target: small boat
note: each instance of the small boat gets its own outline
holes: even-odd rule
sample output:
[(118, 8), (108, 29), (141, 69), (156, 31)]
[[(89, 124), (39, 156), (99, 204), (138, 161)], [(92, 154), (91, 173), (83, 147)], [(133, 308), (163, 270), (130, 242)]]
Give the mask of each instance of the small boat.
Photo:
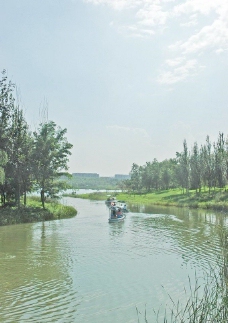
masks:
[(116, 204), (117, 207), (122, 208), (120, 209), (124, 212), (128, 212), (127, 206), (125, 202), (126, 201), (117, 201)]
[(120, 222), (124, 220), (125, 219), (125, 215), (121, 209), (121, 208), (115, 206), (111, 206), (109, 209), (109, 221), (110, 223), (115, 222)]
[(121, 201), (114, 199), (116, 198), (113, 198), (109, 199), (108, 201), (108, 198), (105, 202), (105, 203), (108, 207), (115, 206), (119, 208), (122, 208), (120, 209), (124, 212), (128, 212), (127, 206), (125, 202), (126, 201)]
[(116, 203), (117, 201), (115, 197), (108, 197), (106, 201), (105, 202), (106, 205), (109, 206), (113, 203)]

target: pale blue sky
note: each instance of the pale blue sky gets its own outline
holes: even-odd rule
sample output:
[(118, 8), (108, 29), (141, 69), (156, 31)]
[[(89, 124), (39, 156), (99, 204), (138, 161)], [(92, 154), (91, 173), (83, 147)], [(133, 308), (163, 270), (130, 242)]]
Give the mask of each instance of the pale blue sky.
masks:
[(96, 172), (103, 176), (112, 176), (117, 173), (129, 173), (133, 162), (141, 165), (156, 158), (160, 161), (175, 156), (176, 151), (181, 151), (183, 140), (186, 139), (190, 149), (194, 142), (204, 143), (207, 134), (214, 142), (220, 131), (228, 135), (228, 0), (84, 0), (42, 0), (38, 1), (24, 0), (0, 0), (0, 70), (6, 69), (10, 79), (16, 83), (22, 105), (26, 112), (26, 118), (33, 128), (37, 126), (40, 120), (39, 110), (48, 102), (48, 117), (62, 127), (68, 129), (67, 138), (74, 146), (70, 160), (70, 172)]

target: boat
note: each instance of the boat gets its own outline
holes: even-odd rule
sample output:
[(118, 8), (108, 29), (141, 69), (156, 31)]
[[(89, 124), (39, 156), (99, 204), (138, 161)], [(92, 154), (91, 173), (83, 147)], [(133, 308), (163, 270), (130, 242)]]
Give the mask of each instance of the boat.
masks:
[(120, 209), (124, 212), (128, 212), (127, 206), (125, 202), (126, 201), (117, 201), (115, 205), (119, 208), (122, 208)]
[(111, 223), (116, 222), (120, 222), (124, 221), (125, 217), (125, 215), (122, 210), (122, 209), (114, 205), (112, 205), (111, 207), (110, 205), (109, 212), (109, 222)]
[(112, 203), (116, 203), (117, 201), (115, 197), (113, 197), (109, 196), (107, 199), (106, 201), (105, 199), (105, 203), (107, 206), (111, 206)]
[(122, 208), (120, 209), (124, 212), (128, 212), (127, 206), (125, 201), (116, 200), (116, 198), (114, 197), (109, 197), (109, 199), (108, 197), (106, 201), (105, 199), (105, 203), (108, 207), (115, 206), (119, 208)]

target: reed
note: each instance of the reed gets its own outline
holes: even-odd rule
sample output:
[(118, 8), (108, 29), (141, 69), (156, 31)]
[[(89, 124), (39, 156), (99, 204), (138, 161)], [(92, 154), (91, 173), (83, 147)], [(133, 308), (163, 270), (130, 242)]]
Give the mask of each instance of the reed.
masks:
[[(155, 317), (152, 323), (159, 323), (228, 323), (228, 251), (227, 247), (228, 243), (227, 237), (227, 233), (223, 231), (221, 234), (222, 255), (217, 259), (217, 266), (210, 268), (210, 271), (204, 274), (204, 277), (199, 280), (195, 274), (195, 283), (193, 285), (189, 277), (189, 288), (185, 292), (187, 301), (184, 304), (179, 300), (175, 302), (169, 294), (169, 297), (171, 302), (171, 306), (165, 308), (164, 314), (160, 313), (160, 310), (154, 312)], [(140, 323), (140, 318), (146, 323), (150, 323), (147, 317), (146, 311), (141, 314), (137, 308), (137, 313), (138, 323)]]

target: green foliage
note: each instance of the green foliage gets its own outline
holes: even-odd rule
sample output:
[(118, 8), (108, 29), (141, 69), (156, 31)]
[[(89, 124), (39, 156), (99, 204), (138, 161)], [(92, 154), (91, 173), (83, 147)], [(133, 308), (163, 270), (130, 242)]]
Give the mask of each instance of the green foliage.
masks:
[(21, 197), (23, 196), (24, 205), (26, 205), (27, 193), (35, 189), (41, 191), (41, 201), (44, 208), (44, 200), (47, 195), (54, 197), (59, 191), (67, 188), (67, 185), (57, 180), (67, 168), (68, 158), (72, 145), (68, 143), (65, 136), (66, 130), (56, 126), (52, 121), (41, 124), (39, 129), (32, 134), (29, 130), (29, 127), (25, 119), (23, 111), (19, 106), (15, 106), (15, 100), (13, 96), (14, 85), (8, 79), (4, 70), (0, 82), (0, 186), (1, 206), (13, 205), (21, 206)]
[(209, 195), (212, 189), (220, 188), (224, 188), (228, 180), (228, 137), (225, 141), (224, 133), (219, 133), (217, 142), (212, 144), (209, 139), (209, 136), (206, 137), (206, 144), (201, 146), (199, 150), (197, 142), (195, 142), (190, 153), (185, 139), (183, 143), (183, 152), (176, 152), (176, 158), (159, 162), (155, 159), (151, 162), (146, 162), (146, 164), (142, 166), (133, 163), (130, 174), (131, 178), (122, 182), (121, 188), (129, 192), (142, 193), (149, 192), (153, 190), (160, 190), (174, 188), (182, 188), (183, 192), (189, 194), (189, 190), (195, 189), (196, 193), (201, 193), (203, 187), (209, 187)]
[[(200, 194), (195, 194), (195, 190), (190, 190), (188, 195), (184, 194), (181, 189), (172, 189), (168, 190), (161, 190), (148, 193), (133, 193), (114, 192), (112, 196), (115, 196), (117, 200), (123, 200), (127, 203), (136, 204), (148, 204), (167, 206), (185, 207), (206, 209), (210, 209), (218, 211), (228, 212), (228, 192), (226, 189), (222, 191), (220, 189), (216, 189), (213, 194), (209, 194), (209, 190), (206, 190)], [(79, 198), (94, 200), (107, 200), (107, 192), (98, 192), (83, 194), (78, 194), (75, 192), (71, 194), (65, 194), (65, 196), (69, 196)]]
[(54, 201), (50, 199), (46, 201), (46, 208), (44, 209), (41, 207), (40, 198), (34, 197), (28, 197), (28, 206), (19, 208), (14, 207), (10, 207), (0, 208), (0, 226), (5, 225), (24, 223), (43, 221), (47, 221), (51, 220), (69, 218), (74, 217), (77, 213), (76, 209), (71, 206), (63, 205), (54, 200)]
[[(70, 197), (86, 199), (93, 200), (106, 200), (107, 198), (107, 193), (105, 192), (96, 192), (84, 194), (77, 194), (75, 191), (74, 193), (68, 194), (63, 194), (63, 196), (70, 196)], [(114, 195), (115, 197), (115, 194)]]
[(55, 123), (51, 121), (46, 123), (40, 124), (40, 128), (34, 133), (33, 165), (34, 174), (37, 186), (41, 191), (41, 201), (44, 208), (45, 194), (52, 196), (56, 195), (61, 188), (61, 183), (55, 180), (62, 175), (62, 171), (67, 169), (68, 156), (71, 154), (70, 150), (72, 146), (67, 140), (65, 136), (67, 130), (57, 127)]
[(116, 179), (115, 178), (101, 177), (96, 178), (90, 177), (81, 177), (72, 176), (72, 177), (67, 179), (66, 177), (63, 177), (63, 181), (64, 180), (69, 184), (70, 188), (75, 189), (94, 189), (98, 190), (101, 189), (112, 190), (119, 189), (121, 186), (122, 180)]
[(4, 166), (6, 165), (8, 160), (6, 152), (2, 150), (0, 150), (0, 185), (2, 185), (3, 184), (5, 179), (5, 175)]
[[(64, 205), (60, 203), (54, 199), (46, 199), (46, 211), (50, 213), (52, 215), (52, 219), (69, 218), (74, 217), (77, 213), (76, 209), (74, 207), (70, 206)], [(28, 207), (32, 207), (39, 208), (40, 206), (40, 197), (34, 196), (28, 198)]]

